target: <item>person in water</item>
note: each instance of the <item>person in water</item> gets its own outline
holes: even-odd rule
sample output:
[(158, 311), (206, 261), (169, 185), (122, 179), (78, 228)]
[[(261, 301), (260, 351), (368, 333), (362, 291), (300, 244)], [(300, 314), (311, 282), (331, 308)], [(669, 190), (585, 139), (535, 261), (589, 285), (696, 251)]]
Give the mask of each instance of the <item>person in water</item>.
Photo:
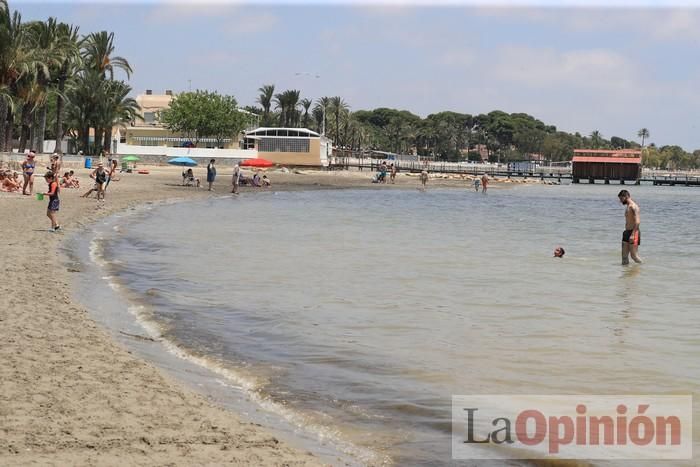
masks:
[(481, 177), (482, 193), (486, 193), (487, 189), (488, 189), (489, 179), (488, 175), (485, 172)]
[(47, 171), (44, 177), (48, 185), (48, 192), (44, 193), (44, 196), (49, 196), (49, 201), (46, 214), (51, 222), (51, 227), (53, 231), (59, 231), (60, 226), (56, 217), (60, 207), (59, 192), (59, 184), (52, 171)]
[(34, 151), (30, 151), (27, 156), (26, 160), (22, 164), (22, 169), (24, 178), (24, 182), (22, 191), (24, 195), (31, 195), (33, 191), (34, 175), (35, 170), (36, 166), (35, 155)]
[(474, 187), (476, 192), (478, 192), (480, 188), (481, 181), (479, 177), (475, 178), (473, 184), (474, 182)]
[(618, 195), (620, 202), (626, 206), (625, 213), (625, 229), (622, 235), (622, 246), (621, 253), (623, 266), (629, 264), (629, 256), (637, 263), (642, 263), (642, 259), (638, 254), (638, 248), (641, 244), (640, 221), (641, 223), (639, 206), (632, 200), (631, 195), (628, 190), (621, 190)]
[(565, 251), (563, 247), (556, 247), (554, 251), (554, 257), (559, 258), (560, 258), (564, 257), (565, 253)]

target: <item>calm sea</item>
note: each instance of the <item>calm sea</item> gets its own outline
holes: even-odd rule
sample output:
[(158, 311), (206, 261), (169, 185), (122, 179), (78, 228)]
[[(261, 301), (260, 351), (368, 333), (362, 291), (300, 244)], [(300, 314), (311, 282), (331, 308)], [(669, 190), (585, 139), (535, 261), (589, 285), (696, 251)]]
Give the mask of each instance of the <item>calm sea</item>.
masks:
[[(114, 236), (101, 240), (109, 271), (137, 300), (142, 318), (159, 326), (165, 338), (203, 363), (228, 369), (270, 410), (277, 410), (294, 423), (314, 431), (323, 442), (356, 446), (354, 454), (367, 463), (394, 462), (401, 465), (442, 465), (450, 460), (450, 406), (452, 394), (663, 394), (698, 393), (700, 377), (700, 341), (698, 317), (700, 306), (700, 192), (691, 188), (629, 187), (642, 212), (642, 266), (621, 267), (619, 254), (624, 210), (616, 198), (619, 185), (522, 186), (481, 195), (469, 190), (351, 190), (269, 193), (163, 206), (123, 220)], [(564, 259), (552, 259), (552, 250), (560, 244), (568, 251)]]

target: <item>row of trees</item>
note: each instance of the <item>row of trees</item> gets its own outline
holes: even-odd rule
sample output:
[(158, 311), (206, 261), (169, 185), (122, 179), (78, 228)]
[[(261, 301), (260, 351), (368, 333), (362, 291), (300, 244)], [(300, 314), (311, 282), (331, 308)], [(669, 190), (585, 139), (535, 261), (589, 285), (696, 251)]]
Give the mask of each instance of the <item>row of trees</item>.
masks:
[[(85, 153), (96, 153), (103, 149), (110, 150), (112, 127), (136, 120), (139, 108), (134, 99), (130, 97), (131, 88), (124, 80), (115, 80), (115, 71), (121, 70), (128, 78), (133, 71), (127, 60), (114, 54), (114, 35), (105, 31), (80, 36), (78, 27), (50, 18), (45, 21), (23, 22), (19, 12), (11, 12), (6, 0), (0, 0), (0, 151), (9, 151), (15, 134), (19, 133), (19, 150), (23, 151), (29, 147), (42, 151), (45, 139), (56, 139), (55, 150), (59, 150), (63, 139), (68, 136), (76, 140)], [(90, 134), (95, 136), (90, 144)]]
[(416, 151), (419, 155), (444, 160), (454, 161), (467, 159), (480, 160), (484, 153), (493, 161), (523, 160), (534, 154), (540, 154), (550, 161), (569, 161), (575, 148), (606, 149), (644, 149), (644, 163), (650, 167), (693, 168), (700, 167), (699, 150), (689, 154), (677, 146), (657, 148), (653, 145), (644, 147), (651, 134), (647, 128), (641, 128), (638, 133), (641, 143), (616, 136), (607, 139), (597, 130), (588, 135), (564, 132), (527, 114), (496, 111), (485, 114), (474, 115), (445, 111), (422, 118), (408, 111), (385, 108), (351, 111), (349, 105), (340, 97), (323, 97), (316, 100), (302, 99), (298, 90), (288, 90), (276, 94), (274, 85), (265, 85), (259, 88), (258, 107), (245, 108), (259, 115), (263, 126), (306, 127), (320, 132), (324, 129), (335, 145), (355, 149), (373, 149), (401, 153)]

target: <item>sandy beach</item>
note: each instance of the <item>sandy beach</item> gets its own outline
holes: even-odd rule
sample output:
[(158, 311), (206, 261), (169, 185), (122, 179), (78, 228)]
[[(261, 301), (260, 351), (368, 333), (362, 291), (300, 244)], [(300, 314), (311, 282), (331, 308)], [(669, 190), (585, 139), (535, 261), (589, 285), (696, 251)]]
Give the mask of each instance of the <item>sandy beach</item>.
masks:
[[(99, 327), (71, 293), (71, 274), (60, 249), (65, 239), (107, 215), (147, 202), (212, 196), (205, 190), (180, 186), (180, 169), (153, 166), (149, 175), (123, 174), (120, 181), (111, 184), (104, 208), (97, 209), (95, 200), (78, 197), (90, 186), (86, 169), (76, 170), (83, 187), (79, 190), (62, 189), (59, 219), (64, 231), (57, 234), (49, 231), (49, 220), (45, 217), (46, 203), (27, 196), (0, 192), (1, 233), (4, 243), (2, 292), (0, 300), (0, 381), (0, 464), (117, 465), (206, 465), (233, 464), (256, 465), (316, 465), (322, 463), (311, 454), (280, 441), (264, 429), (208, 402), (205, 398), (184, 388), (152, 365), (133, 356)], [(310, 189), (329, 187), (371, 187), (368, 173), (319, 173), (287, 174), (272, 172), (274, 190)], [(229, 193), (230, 174), (221, 169), (213, 195)], [(399, 176), (397, 186), (418, 186), (417, 177)], [(468, 186), (464, 181), (436, 180), (430, 186)], [(37, 177), (35, 191), (45, 191), (45, 181)], [(243, 196), (254, 189), (243, 187)]]

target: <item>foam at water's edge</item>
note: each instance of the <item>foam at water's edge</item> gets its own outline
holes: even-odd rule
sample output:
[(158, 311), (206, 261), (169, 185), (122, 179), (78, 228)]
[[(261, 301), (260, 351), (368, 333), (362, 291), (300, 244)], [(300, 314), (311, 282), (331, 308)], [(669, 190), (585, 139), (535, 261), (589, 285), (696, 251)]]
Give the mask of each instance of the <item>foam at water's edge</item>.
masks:
[[(313, 422), (309, 417), (273, 400), (262, 391), (262, 384), (251, 377), (243, 375), (210, 358), (197, 355), (164, 336), (165, 330), (157, 321), (152, 318), (147, 306), (130, 303), (123, 293), (123, 287), (114, 276), (105, 271), (113, 262), (105, 258), (105, 244), (115, 235), (121, 235), (124, 229), (109, 225), (111, 220), (120, 217), (123, 222), (124, 215), (112, 216), (102, 223), (104, 229), (93, 231), (89, 237), (88, 257), (101, 274), (100, 276), (114, 293), (119, 293), (119, 298), (127, 302), (126, 309), (138, 326), (144, 330), (149, 337), (161, 344), (164, 350), (175, 357), (205, 369), (224, 380), (216, 380), (220, 385), (242, 391), (248, 399), (265, 411), (276, 415), (286, 421), (289, 425), (313, 438), (322, 446), (331, 446), (333, 450), (365, 463), (374, 465), (391, 463), (390, 459), (377, 453), (344, 440), (339, 430)], [(153, 205), (146, 205), (132, 210), (127, 215), (132, 216), (152, 209)], [(345, 464), (353, 461), (350, 459), (344, 459)]]

